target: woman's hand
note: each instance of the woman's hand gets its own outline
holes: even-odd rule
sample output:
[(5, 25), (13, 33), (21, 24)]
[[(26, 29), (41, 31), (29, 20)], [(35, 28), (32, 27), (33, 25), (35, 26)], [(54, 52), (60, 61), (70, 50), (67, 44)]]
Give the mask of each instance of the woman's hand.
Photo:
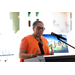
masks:
[(51, 51), (50, 55), (54, 55), (54, 52), (51, 46)]
[(38, 50), (31, 56), (34, 57), (41, 56), (42, 54), (37, 52), (40, 50)]

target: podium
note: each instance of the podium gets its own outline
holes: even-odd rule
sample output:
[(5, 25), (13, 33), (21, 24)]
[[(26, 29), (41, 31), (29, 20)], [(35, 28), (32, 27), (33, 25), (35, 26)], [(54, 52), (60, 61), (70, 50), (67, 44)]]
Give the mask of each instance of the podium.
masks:
[(44, 56), (36, 56), (38, 57), (27, 59), (23, 62), (45, 62), (45, 60)]
[(75, 62), (75, 54), (71, 54), (69, 55), (61, 55), (49, 56), (45, 56), (44, 59), (45, 57), (45, 62)]
[(35, 58), (33, 58), (25, 60), (25, 62), (75, 62), (75, 54), (69, 54), (65, 55), (52, 55), (42, 56), (38, 56)]

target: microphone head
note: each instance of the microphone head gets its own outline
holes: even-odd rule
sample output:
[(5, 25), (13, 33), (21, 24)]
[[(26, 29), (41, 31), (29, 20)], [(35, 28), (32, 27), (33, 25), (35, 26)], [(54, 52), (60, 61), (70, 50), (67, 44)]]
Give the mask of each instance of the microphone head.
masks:
[(53, 32), (51, 32), (51, 35), (55, 36), (55, 33)]
[(53, 32), (51, 32), (51, 35), (57, 37), (57, 39), (60, 38), (66, 40), (67, 40), (67, 39), (61, 36), (56, 34)]

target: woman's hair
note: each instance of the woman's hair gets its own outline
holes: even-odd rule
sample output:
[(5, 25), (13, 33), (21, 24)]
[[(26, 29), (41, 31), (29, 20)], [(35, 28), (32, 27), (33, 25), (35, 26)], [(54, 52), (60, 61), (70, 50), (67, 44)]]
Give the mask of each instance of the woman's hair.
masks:
[(35, 27), (38, 23), (42, 23), (43, 25), (43, 22), (41, 21), (36, 21), (33, 23), (33, 27)]

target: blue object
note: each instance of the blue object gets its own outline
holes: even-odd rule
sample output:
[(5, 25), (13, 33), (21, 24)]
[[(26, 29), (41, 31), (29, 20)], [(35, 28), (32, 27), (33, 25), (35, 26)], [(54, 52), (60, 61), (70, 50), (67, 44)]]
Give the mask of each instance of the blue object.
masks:
[[(52, 46), (53, 49), (55, 54), (56, 53), (68, 53), (68, 46), (64, 43), (62, 43), (59, 39), (58, 41), (57, 37), (53, 36), (50, 34), (43, 34), (42, 36), (46, 38), (48, 42), (49, 47), (50, 51)], [(59, 34), (61, 36), (67, 39), (67, 36), (64, 34), (65, 35)], [(67, 42), (67, 40), (63, 40), (61, 41)]]

